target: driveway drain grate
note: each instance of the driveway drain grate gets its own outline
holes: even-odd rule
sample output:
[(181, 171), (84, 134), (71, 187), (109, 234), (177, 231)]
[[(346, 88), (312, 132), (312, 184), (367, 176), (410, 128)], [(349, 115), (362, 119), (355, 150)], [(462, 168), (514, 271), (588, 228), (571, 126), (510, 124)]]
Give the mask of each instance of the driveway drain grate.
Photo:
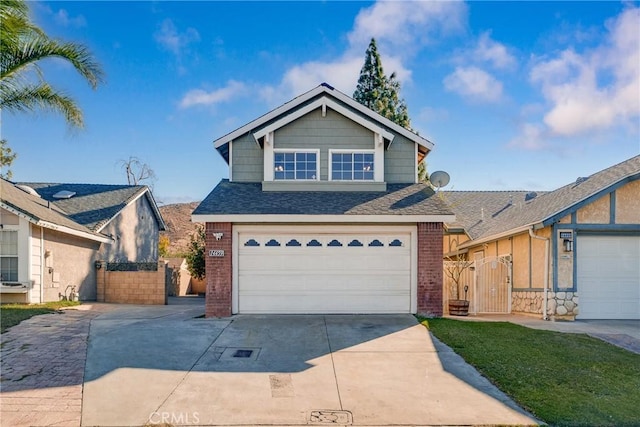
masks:
[(232, 357), (237, 358), (249, 358), (252, 356), (253, 352), (253, 350), (239, 349), (234, 352)]
[(347, 411), (337, 410), (317, 410), (311, 412), (310, 417), (310, 423), (317, 424), (329, 424), (350, 425), (353, 421), (351, 412)]

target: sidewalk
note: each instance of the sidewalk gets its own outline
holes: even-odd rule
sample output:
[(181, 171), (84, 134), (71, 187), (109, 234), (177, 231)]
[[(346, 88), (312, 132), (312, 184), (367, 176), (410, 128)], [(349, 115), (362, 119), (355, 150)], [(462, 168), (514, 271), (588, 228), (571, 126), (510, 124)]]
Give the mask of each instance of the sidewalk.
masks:
[(587, 320), (565, 321), (546, 321), (536, 317), (516, 314), (482, 314), (468, 317), (460, 316), (445, 316), (453, 320), (473, 321), (508, 322), (531, 328), (566, 333), (581, 333), (589, 335), (632, 352), (640, 354), (640, 320)]

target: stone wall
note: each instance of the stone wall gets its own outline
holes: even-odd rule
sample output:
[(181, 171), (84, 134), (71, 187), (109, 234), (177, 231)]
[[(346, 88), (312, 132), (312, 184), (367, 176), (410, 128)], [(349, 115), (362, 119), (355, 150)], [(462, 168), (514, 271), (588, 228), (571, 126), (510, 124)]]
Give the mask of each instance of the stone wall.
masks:
[(554, 318), (561, 318), (574, 319), (579, 313), (579, 301), (577, 293), (571, 292), (549, 292), (548, 313)]
[(517, 313), (533, 313), (542, 315), (543, 310), (544, 294), (543, 292), (526, 291), (512, 291), (512, 312)]
[(105, 262), (99, 262), (100, 267), (97, 272), (97, 301), (101, 302), (114, 303), (160, 305), (167, 304), (165, 261), (159, 261), (157, 271), (108, 271)]
[[(547, 315), (554, 319), (565, 319), (572, 320), (579, 314), (577, 293), (571, 292), (553, 292), (549, 291), (547, 295)], [(514, 291), (512, 294), (512, 313), (525, 313), (538, 314), (542, 315), (544, 302), (544, 291)]]

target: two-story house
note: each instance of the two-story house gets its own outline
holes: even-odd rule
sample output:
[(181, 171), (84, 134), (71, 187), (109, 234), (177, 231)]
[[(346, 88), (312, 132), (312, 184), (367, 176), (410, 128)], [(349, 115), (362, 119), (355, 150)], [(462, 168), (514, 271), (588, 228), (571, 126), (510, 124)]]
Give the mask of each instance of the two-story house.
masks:
[(219, 317), (239, 313), (407, 313), (442, 314), (442, 255), (443, 223), (454, 218), (449, 208), (428, 185), (418, 182), (417, 166), (434, 146), (430, 141), (390, 121), (325, 83), (214, 141), (214, 146), (229, 165), (229, 178), (220, 182), (193, 213), (193, 222), (206, 223), (206, 315)]

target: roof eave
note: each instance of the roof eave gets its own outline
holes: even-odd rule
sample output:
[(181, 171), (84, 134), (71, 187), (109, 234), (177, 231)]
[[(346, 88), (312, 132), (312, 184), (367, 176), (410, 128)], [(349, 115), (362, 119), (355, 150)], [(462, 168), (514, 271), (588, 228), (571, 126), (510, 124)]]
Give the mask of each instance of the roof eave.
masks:
[(474, 246), (494, 241), (499, 240), (506, 237), (526, 232), (531, 228), (537, 229), (542, 228), (540, 222), (529, 223), (529, 224), (511, 229), (503, 232), (490, 235), (482, 238), (470, 240), (459, 245), (459, 249), (467, 249)]
[(344, 214), (312, 215), (260, 214), (192, 214), (191, 221), (195, 223), (218, 222), (243, 223), (352, 223), (408, 223), (431, 222), (450, 222), (455, 220), (455, 215), (442, 214), (438, 215), (366, 215)]

